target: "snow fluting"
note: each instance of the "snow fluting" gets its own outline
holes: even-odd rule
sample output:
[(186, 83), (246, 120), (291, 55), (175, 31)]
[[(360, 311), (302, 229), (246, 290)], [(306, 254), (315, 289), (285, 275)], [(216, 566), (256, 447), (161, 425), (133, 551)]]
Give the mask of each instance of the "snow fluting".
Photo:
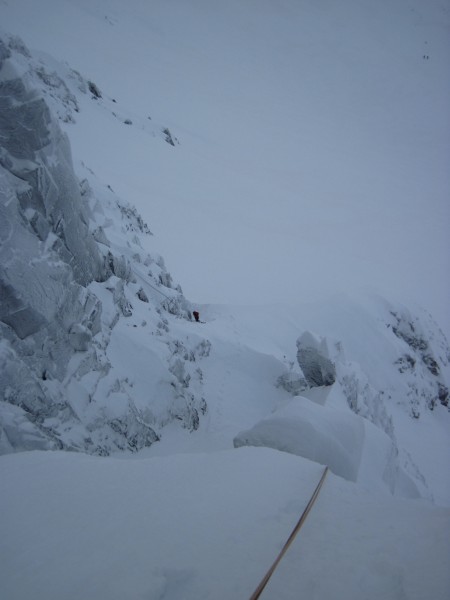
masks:
[[(450, 350), (445, 335), (427, 311), (373, 294), (338, 293), (313, 302), (249, 306), (191, 303), (167, 270), (156, 239), (138, 210), (97, 176), (81, 156), (72, 157), (70, 138), (81, 114), (131, 128), (137, 123), (96, 83), (51, 56), (32, 51), (15, 35), (3, 32), (0, 43), (0, 459), (0, 507), (0, 596), (13, 600), (25, 598), (148, 599), (248, 598), (287, 538), (326, 465), (332, 470), (310, 519), (264, 592), (266, 598), (374, 598), (398, 599), (447, 598), (450, 586), (446, 557), (450, 556), (450, 419), (448, 393)], [(141, 123), (163, 148), (180, 143), (165, 124), (151, 124)], [(194, 322), (193, 310), (200, 311), (200, 323)]]

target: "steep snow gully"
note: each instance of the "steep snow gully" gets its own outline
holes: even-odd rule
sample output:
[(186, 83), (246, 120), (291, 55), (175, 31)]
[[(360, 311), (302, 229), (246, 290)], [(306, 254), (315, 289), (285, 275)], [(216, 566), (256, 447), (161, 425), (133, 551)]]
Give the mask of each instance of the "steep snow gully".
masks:
[[(115, 128), (121, 109), (94, 84), (66, 65), (30, 51), (18, 37), (4, 33), (0, 41), (0, 471), (0, 597), (10, 600), (105, 599), (191, 600), (248, 598), (278, 553), (303, 510), (326, 464), (331, 471), (312, 512), (261, 596), (276, 599), (446, 599), (449, 593), (450, 517), (450, 419), (448, 397), (450, 349), (442, 331), (424, 310), (413, 311), (375, 295), (349, 298), (342, 294), (310, 304), (254, 307), (191, 305), (167, 270), (149, 228), (133, 206), (122, 200), (76, 156), (75, 169), (67, 134), (81, 113), (110, 115)], [(158, 143), (166, 144), (171, 131), (159, 126)], [(202, 323), (192, 317), (199, 309)]]

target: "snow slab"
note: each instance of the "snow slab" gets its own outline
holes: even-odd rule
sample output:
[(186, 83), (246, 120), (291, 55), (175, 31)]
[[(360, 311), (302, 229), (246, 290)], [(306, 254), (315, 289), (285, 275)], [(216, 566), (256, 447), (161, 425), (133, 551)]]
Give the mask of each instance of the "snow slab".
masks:
[(297, 397), (275, 412), (255, 425), (249, 430), (243, 431), (236, 436), (234, 443), (236, 447), (247, 445), (256, 446), (264, 446), (299, 455), (324, 465), (328, 465), (334, 473), (351, 481), (356, 481), (363, 449), (364, 437), (364, 426), (363, 419), (349, 411), (345, 412), (330, 406), (322, 406), (302, 397)]
[[(94, 457), (80, 454), (35, 451), (0, 457), (1, 494), (0, 547), (0, 596), (8, 600), (64, 600), (181, 600), (248, 598), (280, 550), (297, 521), (321, 475), (323, 468), (302, 458), (270, 449), (249, 447), (207, 454), (188, 454), (132, 460)], [(263, 596), (266, 600), (303, 597), (313, 600), (363, 598), (367, 600), (422, 600), (427, 597), (439, 600), (448, 598), (450, 580), (447, 559), (450, 554), (450, 510), (370, 493), (329, 473), (319, 499), (303, 529), (279, 567)]]

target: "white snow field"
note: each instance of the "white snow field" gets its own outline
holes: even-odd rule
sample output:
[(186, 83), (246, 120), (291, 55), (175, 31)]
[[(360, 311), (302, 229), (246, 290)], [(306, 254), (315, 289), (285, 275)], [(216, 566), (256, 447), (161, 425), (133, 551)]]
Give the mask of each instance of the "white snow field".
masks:
[[(78, 287), (79, 298), (99, 301), (96, 328), (70, 327), (72, 354), (54, 357), (56, 375), (39, 370), (49, 357), (26, 335), (15, 348), (38, 348), (39, 385), (50, 410), (14, 404), (14, 389), (1, 398), (0, 477), (0, 600), (225, 600), (249, 598), (296, 524), (327, 464), (331, 469), (311, 514), (261, 596), (264, 600), (447, 600), (450, 596), (450, 413), (444, 401), (450, 379), (450, 351), (442, 331), (449, 334), (450, 117), (450, 7), (447, 1), (293, 0), (126, 0), (0, 0), (0, 29), (23, 38), (31, 57), (17, 40), (7, 39), (13, 55), (1, 74), (7, 82), (13, 68), (42, 95), (69, 138), (84, 200), (91, 214), (86, 219), (104, 258), (110, 251), (114, 275)], [(48, 287), (65, 284), (55, 276), (58, 264), (50, 250), (36, 261), (34, 276), (45, 313)], [(0, 340), (0, 364), (22, 368), (11, 337)], [(27, 253), (11, 244), (9, 274)], [(81, 452), (21, 450), (56, 447), (110, 455), (90, 456)], [(163, 307), (162, 299), (185, 302), (177, 314)], [(185, 317), (195, 307), (201, 312), (199, 325)], [(173, 285), (159, 251), (186, 295)], [(26, 218), (17, 210), (18, 232), (27, 229)], [(70, 155), (63, 140), (62, 162)], [(155, 235), (143, 235), (145, 221)]]
[[(70, 600), (160, 599), (179, 600), (249, 598), (286, 540), (308, 500), (322, 472), (321, 466), (289, 454), (262, 448), (243, 448), (222, 452), (175, 455), (131, 461), (66, 453), (26, 453), (2, 457), (0, 464), (2, 483), (2, 512), (9, 516), (1, 522), (1, 587), (3, 599)], [(310, 517), (263, 594), (262, 598), (358, 599), (446, 599), (450, 583), (448, 564), (450, 545), (448, 510), (369, 493), (330, 474)]]

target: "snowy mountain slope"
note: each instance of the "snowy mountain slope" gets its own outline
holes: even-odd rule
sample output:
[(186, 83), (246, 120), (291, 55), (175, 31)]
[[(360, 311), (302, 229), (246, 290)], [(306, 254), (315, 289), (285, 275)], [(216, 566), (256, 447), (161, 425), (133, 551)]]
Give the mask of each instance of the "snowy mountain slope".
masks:
[[(237, 150), (232, 171), (237, 192), (247, 189), (251, 201), (236, 226), (236, 205), (196, 202), (182, 190), (205, 190), (196, 185), (199, 131), (203, 131), (202, 171), (210, 190), (228, 199), (231, 189), (224, 180), (224, 139), (208, 120), (183, 138), (167, 118), (147, 117), (145, 93), (134, 105), (132, 86), (110, 97), (97, 77), (87, 78), (48, 55), (28, 50), (20, 40), (5, 34), (1, 57), (2, 195), (1, 409), (2, 451), (59, 448), (102, 454), (126, 450), (111, 459), (51, 452), (24, 453), (0, 458), (1, 478), (9, 483), (0, 493), (6, 519), (2, 519), (0, 595), (19, 598), (32, 592), (36, 597), (142, 597), (159, 598), (248, 596), (288, 535), (326, 463), (334, 470), (307, 533), (267, 592), (267, 598), (296, 597), (298, 592), (323, 600), (337, 591), (342, 597), (445, 598), (449, 587), (445, 558), (448, 553), (448, 511), (429, 504), (449, 505), (450, 414), (448, 410), (449, 350), (444, 334), (426, 312), (375, 296), (337, 295), (309, 303), (252, 307), (198, 305), (203, 323), (195, 324), (190, 317), (193, 306), (173, 282), (158, 251), (168, 242), (185, 262), (184, 277), (209, 279), (190, 254), (199, 230), (214, 238), (208, 219), (229, 225), (227, 236), (239, 241), (238, 227), (249, 244), (255, 242), (255, 256), (240, 273), (242, 247), (237, 243), (230, 254), (218, 243), (220, 258), (236, 256), (234, 288), (247, 289), (261, 263), (270, 286), (286, 295), (268, 266), (274, 264), (284, 279), (301, 280), (304, 298), (321, 289), (316, 277), (298, 277), (298, 269), (284, 270), (278, 254), (262, 255), (260, 238), (248, 236), (248, 224), (255, 232), (268, 231), (268, 213), (256, 214), (254, 178), (246, 179)], [(61, 26), (70, 14), (73, 29), (63, 49), (78, 52), (77, 26), (96, 25), (84, 33), (97, 33), (97, 51), (90, 64), (102, 65), (106, 30), (127, 24), (136, 37), (157, 30), (168, 10), (157, 2), (158, 15), (135, 26), (149, 6), (135, 2), (127, 12), (117, 3), (114, 15), (105, 19), (103, 2), (47, 2), (36, 18), (55, 27), (54, 45), (67, 28)], [(22, 1), (2, 3), (0, 11), (27, 30), (36, 5)], [(195, 3), (181, 10), (194, 27), (210, 22), (203, 5)], [(258, 15), (258, 27), (286, 24), (269, 1)], [(312, 274), (324, 273), (311, 236), (306, 240)], [(319, 257), (326, 258), (334, 246), (321, 228)], [(153, 237), (140, 214), (143, 207), (152, 229), (172, 233), (160, 241)], [(241, 111), (224, 95), (234, 126)], [(75, 150), (75, 177), (67, 141), (60, 128), (67, 132)], [(100, 72), (117, 85), (117, 70), (108, 69)], [(213, 136), (221, 140), (220, 152), (211, 152)], [(232, 55), (243, 46), (240, 28)], [(177, 44), (165, 57), (180, 58)], [(190, 237), (180, 238), (179, 218)], [(219, 285), (217, 273), (207, 281), (210, 287)], [(167, 104), (178, 116), (179, 100)], [(238, 9), (242, 17), (250, 15), (249, 5)], [(36, 26), (32, 34), (37, 41), (44, 31)], [(113, 56), (121, 59), (123, 39)], [(279, 183), (273, 168), (266, 177)], [(255, 35), (254, 22), (247, 21), (248, 31)], [(232, 449), (233, 445), (270, 446)], [(237, 15), (231, 4), (227, 19)], [(338, 214), (328, 214), (335, 227)], [(229, 147), (236, 140), (230, 128)], [(363, 16), (356, 10), (353, 25)], [(378, 264), (373, 253), (368, 264)]]
[[(449, 402), (447, 386), (449, 351), (445, 338), (429, 317), (412, 317), (406, 309), (377, 300), (372, 307), (335, 300), (302, 308), (286, 322), (266, 310), (248, 311), (245, 320), (231, 328), (222, 320), (227, 311), (219, 311), (220, 328), (208, 327), (216, 356), (208, 362), (212, 342), (191, 328), (189, 304), (171, 281), (160, 255), (147, 253), (150, 231), (134, 208), (120, 202), (109, 185), (103, 186), (82, 162), (77, 169), (84, 178), (78, 188), (71, 166), (70, 152), (66, 140), (39, 95), (48, 102), (61, 123), (72, 123), (84, 112), (118, 121), (111, 111), (112, 100), (104, 100), (97, 85), (49, 57), (33, 57), (20, 39), (6, 35), (3, 47), (4, 148), (3, 152), (4, 192), (7, 225), (2, 259), (4, 294), (11, 298), (4, 304), (2, 451), (39, 447), (64, 447), (104, 454), (117, 449), (139, 449), (160, 439), (160, 429), (175, 419), (191, 430), (198, 429), (209, 396), (214, 415), (207, 418), (211, 429), (229, 444), (242, 427), (251, 427), (286, 400), (286, 393), (302, 394), (311, 388), (336, 382), (326, 401), (328, 406), (349, 409), (371, 421), (392, 440), (385, 468), (395, 472), (381, 477), (394, 492), (405, 469), (416, 483), (407, 494), (433, 495), (414, 459), (397, 441), (393, 415), (398, 407), (414, 419)], [(311, 353), (315, 337), (306, 332), (313, 327), (335, 337), (334, 342), (318, 341), (314, 362), (322, 373), (327, 360), (334, 373), (329, 381), (309, 379), (301, 352)], [(292, 362), (293, 333), (304, 322), (296, 358)], [(322, 462), (333, 462), (331, 446), (322, 456)], [(363, 452), (361, 445), (351, 479), (356, 479), (356, 471)], [(206, 307), (201, 312), (208, 321), (213, 308)], [(305, 446), (300, 454), (318, 457)], [(32, 124), (33, 134), (23, 127), (24, 120)], [(315, 445), (321, 425), (311, 439)]]
[[(104, 454), (121, 448), (138, 449), (159, 439), (155, 429), (176, 418), (191, 430), (198, 427), (199, 414), (207, 409), (201, 394), (201, 370), (188, 364), (208, 353), (209, 344), (198, 336), (188, 348), (170, 334), (164, 311), (189, 320), (191, 311), (178, 286), (176, 289), (160, 255), (146, 251), (142, 245), (151, 232), (133, 207), (121, 202), (106, 185), (94, 191), (86, 179), (78, 182), (72, 167), (69, 143), (42, 98), (49, 99), (61, 121), (70, 120), (81, 96), (91, 94), (89, 82), (68, 69), (64, 80), (42, 60), (33, 59), (23, 43), (15, 37), (3, 36), (0, 65), (2, 110), (0, 120), (2, 137), (1, 160), (2, 237), (0, 278), (1, 286), (1, 451), (6, 452), (28, 448), (54, 448), (75, 449)], [(126, 335), (131, 326), (145, 331), (142, 337)], [(133, 372), (147, 374), (135, 379)], [(95, 178), (84, 168), (95, 186)]]
[[(321, 467), (298, 457), (269, 449), (245, 448), (214, 453), (163, 457), (132, 461), (61, 453), (25, 453), (1, 457), (0, 476), (10, 484), (2, 492), (2, 506), (11, 518), (3, 521), (0, 542), (2, 576), (0, 586), (4, 597), (17, 600), (33, 595), (36, 600), (61, 598), (116, 599), (125, 597), (171, 600), (249, 598), (286, 540), (321, 475)], [(438, 600), (445, 600), (450, 581), (447, 567), (449, 510), (366, 492), (330, 474), (310, 517), (262, 596), (267, 599), (307, 597), (313, 600), (329, 598), (376, 598), (421, 600), (429, 595)]]
[[(396, 314), (412, 319), (418, 333), (429, 341), (428, 352), (437, 357), (440, 367), (440, 376), (432, 374), (428, 367), (406, 342), (395, 334), (391, 324), (396, 322), (392, 314), (394, 307), (380, 298), (366, 297), (351, 300), (343, 295), (313, 306), (244, 308), (234, 307), (201, 307), (206, 322), (204, 327), (212, 344), (212, 352), (203, 368), (210, 412), (214, 411), (219, 383), (226, 392), (220, 394), (220, 414), (214, 418), (228, 427), (230, 436), (250, 440), (243, 430), (255, 428), (252, 433), (253, 443), (291, 451), (330, 464), (336, 464), (336, 451), (333, 447), (330, 426), (337, 428), (336, 435), (356, 464), (357, 476), (352, 477), (371, 489), (386, 490), (402, 495), (433, 497), (438, 503), (447, 504), (450, 496), (450, 478), (448, 468), (450, 415), (447, 406), (439, 398), (442, 382), (449, 382), (448, 345), (439, 329), (426, 314), (412, 317), (404, 307), (396, 306)], [(269, 372), (268, 357), (278, 360), (278, 371), (272, 375), (272, 381), (291, 395), (299, 395), (305, 409), (295, 413), (295, 404), (281, 395), (272, 409), (261, 403), (267, 412), (260, 411), (261, 417), (253, 414), (253, 422), (243, 420), (247, 405), (254, 402), (255, 392), (246, 393), (246, 386), (237, 392), (233, 384), (239, 364), (248, 365), (249, 359), (243, 360), (243, 343), (259, 354), (259, 379)], [(297, 359), (297, 340), (307, 330), (326, 333), (326, 344), (336, 369), (336, 382), (328, 387), (308, 387)], [(224, 338), (236, 348), (231, 370), (220, 350)], [(302, 424), (294, 425), (295, 418), (308, 421), (307, 414), (313, 410), (307, 431), (316, 430), (310, 438)], [(414, 367), (403, 369), (405, 353), (414, 357)], [(229, 383), (224, 385), (216, 375), (220, 369), (228, 372)], [(265, 435), (255, 434), (259, 426), (265, 427)], [(261, 389), (259, 394), (263, 402), (268, 393)], [(348, 460), (343, 470), (334, 471), (342, 475), (348, 470)], [(289, 417), (282, 416), (285, 410), (292, 411)], [(210, 377), (213, 385), (208, 387)]]
[[(120, 195), (134, 204), (159, 237), (159, 249), (190, 298), (198, 302), (249, 303), (285, 302), (286, 298), (315, 299), (326, 291), (349, 290), (368, 284), (387, 297), (426, 306), (450, 335), (448, 316), (448, 195), (450, 63), (448, 7), (443, 1), (400, 0), (394, 3), (311, 1), (230, 1), (213, 5), (202, 0), (163, 2), (104, 0), (6, 0), (0, 4), (1, 26), (23, 37), (28, 45), (67, 61), (97, 85), (105, 98), (114, 98), (119, 119), (81, 110), (70, 136), (76, 154)], [(175, 148), (160, 142), (161, 128), (168, 128), (181, 144)], [(155, 123), (155, 139), (145, 126)]]

